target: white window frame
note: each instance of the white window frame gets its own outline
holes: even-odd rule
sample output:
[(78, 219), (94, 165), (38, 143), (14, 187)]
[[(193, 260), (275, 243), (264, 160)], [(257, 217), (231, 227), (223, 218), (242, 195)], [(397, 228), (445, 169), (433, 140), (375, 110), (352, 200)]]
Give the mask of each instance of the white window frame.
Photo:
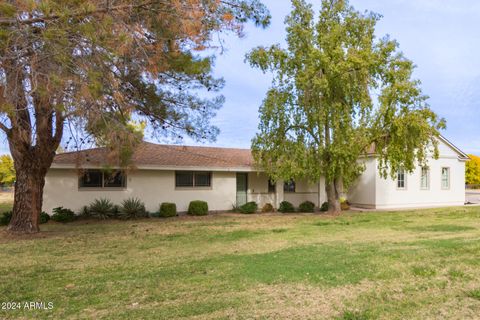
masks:
[[(402, 168), (397, 171), (397, 175), (396, 184), (397, 190), (406, 190), (407, 188), (407, 175), (405, 171), (406, 170)], [(400, 188), (399, 183), (401, 180), (399, 178), (402, 171), (403, 177), (403, 187), (401, 187)]]
[[(429, 190), (430, 188), (430, 168), (426, 166), (422, 167), (421, 166), (420, 175), (420, 189), (423, 190)], [(426, 170), (426, 184), (424, 187), (423, 184), (424, 172), (422, 171)]]
[[(442, 167), (441, 170), (441, 189), (444, 190), (449, 190), (451, 185), (451, 171), (450, 167)], [(444, 186), (444, 174), (443, 176), (444, 169), (446, 169), (448, 174), (447, 176), (447, 180), (448, 186)]]

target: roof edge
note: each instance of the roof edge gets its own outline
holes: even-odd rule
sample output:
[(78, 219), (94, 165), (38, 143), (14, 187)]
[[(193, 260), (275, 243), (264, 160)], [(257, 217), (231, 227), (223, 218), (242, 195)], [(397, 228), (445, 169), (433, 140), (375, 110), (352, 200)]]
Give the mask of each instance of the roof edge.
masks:
[(443, 135), (439, 134), (439, 138), (446, 144), (456, 152), (459, 154), (459, 159), (462, 160), (471, 160), (471, 158), (464, 152), (456, 146), (446, 138)]

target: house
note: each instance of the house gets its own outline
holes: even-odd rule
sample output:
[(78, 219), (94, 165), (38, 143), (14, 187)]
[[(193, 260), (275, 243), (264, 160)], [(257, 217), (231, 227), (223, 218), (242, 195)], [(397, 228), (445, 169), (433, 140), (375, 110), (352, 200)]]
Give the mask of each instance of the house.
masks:
[[(101, 148), (58, 154), (46, 176), (43, 210), (50, 213), (54, 207), (63, 206), (77, 211), (97, 198), (107, 198), (119, 205), (125, 198), (136, 197), (145, 202), (148, 211), (157, 211), (161, 202), (175, 202), (179, 211), (186, 211), (191, 200), (207, 200), (210, 210), (217, 211), (231, 210), (234, 204), (240, 205), (249, 201), (256, 201), (260, 207), (268, 202), (278, 208), (281, 201), (290, 201), (295, 207), (307, 200), (319, 206), (326, 201), (325, 185), (323, 178), (317, 183), (310, 183), (306, 180), (272, 182), (266, 174), (255, 169), (250, 149), (241, 149), (164, 145), (145, 143), (140, 145), (133, 155), (134, 168), (123, 170), (116, 168), (104, 169), (108, 154)], [(395, 180), (381, 178), (378, 173), (375, 155), (371, 154), (359, 160), (365, 163), (366, 169), (347, 195), (352, 204), (367, 208), (385, 208), (463, 205), (465, 200), (465, 162), (469, 157), (443, 137), (440, 141), (440, 159), (430, 160), (428, 168), (419, 168), (412, 174), (400, 171)]]
[(380, 176), (377, 169), (378, 163), (374, 153), (368, 155), (361, 159), (365, 165), (365, 171), (350, 190), (348, 196), (349, 201), (355, 206), (372, 209), (385, 209), (446, 206), (459, 206), (465, 204), (465, 163), (469, 160), (468, 156), (444, 137), (439, 136), (439, 159), (430, 158), (426, 167), (417, 167), (413, 173), (408, 174), (403, 170), (398, 171), (395, 181), (390, 178), (385, 179)]

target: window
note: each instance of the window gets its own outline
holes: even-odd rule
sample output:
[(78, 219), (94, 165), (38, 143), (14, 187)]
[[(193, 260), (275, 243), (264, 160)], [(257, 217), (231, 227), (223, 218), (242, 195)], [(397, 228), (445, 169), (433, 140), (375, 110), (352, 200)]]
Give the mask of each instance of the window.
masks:
[(211, 172), (203, 172), (181, 171), (177, 171), (175, 175), (175, 183), (176, 187), (211, 187)]
[(406, 189), (406, 177), (405, 170), (403, 169), (399, 169), (397, 172), (397, 188), (400, 189)]
[(80, 180), (79, 186), (82, 188), (101, 188), (102, 186), (102, 172), (99, 170), (86, 170), (80, 178), (79, 182)]
[(195, 172), (194, 177), (194, 185), (197, 187), (210, 187), (211, 185), (211, 173), (209, 172)]
[(288, 180), (290, 181), (284, 182), (284, 192), (295, 192), (295, 182), (292, 180)]
[(85, 170), (79, 178), (79, 188), (124, 188), (126, 180), (125, 177), (125, 172), (118, 170), (110, 172), (105, 172), (101, 170)]
[(441, 185), (442, 189), (449, 189), (450, 187), (450, 168), (443, 167), (441, 173)]
[(422, 190), (428, 190), (430, 186), (430, 175), (429, 168), (427, 167), (422, 167), (421, 170), (421, 186), (420, 186)]
[(104, 187), (108, 187), (109, 188), (111, 187), (116, 188), (114, 187), (120, 188), (125, 187), (125, 183), (124, 174), (120, 171), (115, 171), (108, 173), (104, 173), (103, 178), (104, 176)]
[(268, 193), (275, 193), (276, 191), (276, 186), (275, 182), (270, 179), (268, 181)]

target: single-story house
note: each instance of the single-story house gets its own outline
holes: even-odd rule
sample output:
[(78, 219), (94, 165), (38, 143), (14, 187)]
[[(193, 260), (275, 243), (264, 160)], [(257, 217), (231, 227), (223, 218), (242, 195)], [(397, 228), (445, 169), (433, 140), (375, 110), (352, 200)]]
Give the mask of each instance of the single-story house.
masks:
[[(111, 168), (105, 171), (107, 155), (106, 149), (100, 148), (57, 154), (46, 177), (43, 210), (50, 213), (54, 207), (63, 206), (78, 212), (84, 206), (99, 198), (107, 198), (118, 205), (126, 198), (136, 197), (144, 201), (148, 211), (157, 211), (161, 202), (175, 202), (179, 211), (186, 211), (191, 200), (207, 200), (210, 210), (217, 211), (231, 210), (234, 204), (240, 205), (249, 201), (256, 201), (260, 207), (268, 202), (277, 208), (282, 201), (290, 201), (295, 207), (307, 200), (319, 206), (326, 201), (325, 183), (323, 179), (313, 184), (305, 180), (272, 182), (266, 174), (255, 169), (250, 149), (242, 149), (165, 145), (161, 145), (143, 142), (135, 152), (132, 161), (136, 167), (132, 169)], [(348, 199), (353, 205), (369, 208), (391, 208), (463, 205), (465, 201), (465, 162), (469, 157), (443, 137), (440, 140), (440, 159), (430, 159), (428, 167), (418, 168), (412, 175), (400, 170), (395, 180), (381, 178), (377, 169), (377, 161), (373, 153), (359, 160), (365, 163), (366, 169), (349, 192)]]

